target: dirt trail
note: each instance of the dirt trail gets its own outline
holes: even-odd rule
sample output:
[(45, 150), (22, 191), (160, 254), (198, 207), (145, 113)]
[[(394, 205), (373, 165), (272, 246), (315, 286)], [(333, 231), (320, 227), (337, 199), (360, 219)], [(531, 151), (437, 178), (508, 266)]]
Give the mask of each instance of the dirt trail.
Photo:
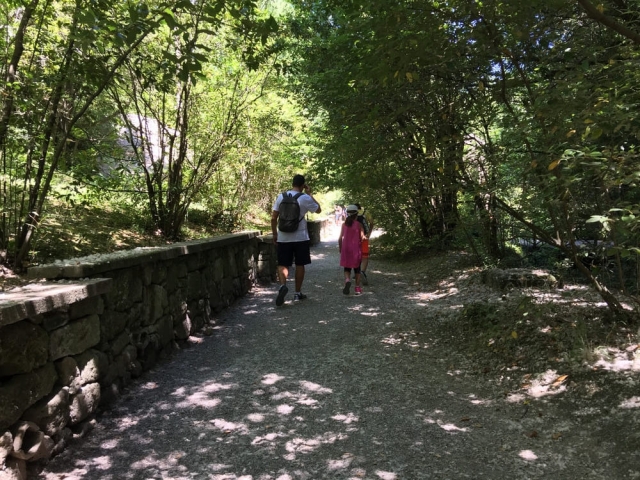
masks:
[(220, 324), (211, 337), (193, 338), (190, 347), (143, 376), (98, 422), (94, 430), (53, 460), (39, 479), (196, 479), (225, 480), (369, 479), (374, 480), (427, 479), (607, 479), (640, 478), (640, 398), (634, 374), (620, 380), (628, 387), (616, 405), (559, 394), (532, 400), (512, 396), (496, 380), (471, 373), (472, 362), (437, 336), (465, 303), (465, 295), (495, 295), (479, 285), (460, 286), (439, 282), (425, 271), (420, 282), (402, 266), (374, 258), (370, 267), (370, 283), (361, 297), (344, 296), (335, 241), (315, 247), (303, 290), (310, 298), (294, 305), (291, 287), (284, 307), (275, 307), (275, 286), (259, 288), (220, 315)]

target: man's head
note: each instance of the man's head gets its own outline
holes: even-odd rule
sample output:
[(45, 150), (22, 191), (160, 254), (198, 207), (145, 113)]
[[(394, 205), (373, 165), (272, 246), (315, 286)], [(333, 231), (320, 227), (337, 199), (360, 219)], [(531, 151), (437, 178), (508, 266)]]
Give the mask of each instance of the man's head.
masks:
[(298, 174), (293, 177), (292, 183), (293, 187), (295, 187), (302, 188), (305, 184), (305, 177), (302, 175)]

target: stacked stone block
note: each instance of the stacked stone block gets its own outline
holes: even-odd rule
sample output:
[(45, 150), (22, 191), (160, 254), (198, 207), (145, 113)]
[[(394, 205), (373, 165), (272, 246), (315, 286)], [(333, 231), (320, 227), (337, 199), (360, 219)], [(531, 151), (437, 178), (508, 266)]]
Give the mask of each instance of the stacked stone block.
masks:
[(274, 244), (269, 237), (259, 237), (256, 231), (212, 239), (82, 258), (29, 269), (29, 276), (48, 279), (0, 296), (0, 480), (26, 478), (29, 463), (45, 459), (65, 448), (71, 438), (83, 431), (83, 426), (99, 406), (111, 402), (129, 382), (179, 346), (180, 342), (215, 321), (215, 314), (249, 291), (254, 282), (273, 280), (275, 272)]

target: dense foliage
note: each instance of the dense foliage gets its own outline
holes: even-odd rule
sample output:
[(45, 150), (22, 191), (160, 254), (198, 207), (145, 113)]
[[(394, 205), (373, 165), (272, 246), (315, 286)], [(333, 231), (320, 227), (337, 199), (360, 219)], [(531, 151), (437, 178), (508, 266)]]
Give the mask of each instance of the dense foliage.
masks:
[(33, 244), (52, 198), (86, 203), (109, 197), (130, 205), (130, 210), (143, 210), (157, 233), (171, 240), (177, 239), (190, 209), (207, 210), (207, 221), (227, 230), (235, 227), (237, 219), (257, 204), (266, 212), (265, 203), (303, 163), (295, 154), (303, 124), (294, 105), (282, 96), (274, 65), (277, 59), (271, 38), (279, 29), (274, 17), (251, 0), (154, 1), (33, 0), (4, 2), (0, 7), (3, 29), (0, 46), (3, 58), (0, 109), (0, 151), (2, 206), (0, 221), (0, 248), (18, 269), (29, 260)]
[[(329, 187), (341, 188), (373, 210), (381, 225), (402, 244), (445, 247), (466, 242), (486, 264), (499, 262), (513, 249), (543, 241), (560, 251), (594, 286), (613, 310), (620, 311), (621, 305), (604, 285), (603, 276), (622, 290), (637, 291), (634, 259), (638, 251), (637, 223), (638, 203), (636, 152), (638, 135), (636, 114), (638, 38), (634, 31), (640, 19), (640, 11), (634, 2), (610, 0), (593, 6), (589, 1), (501, 1), (411, 0), (396, 3), (379, 0), (296, 0), (297, 10), (288, 23), (294, 60), (291, 65), (292, 84), (314, 116), (325, 120), (317, 167)], [(588, 264), (583, 256), (594, 255)]]

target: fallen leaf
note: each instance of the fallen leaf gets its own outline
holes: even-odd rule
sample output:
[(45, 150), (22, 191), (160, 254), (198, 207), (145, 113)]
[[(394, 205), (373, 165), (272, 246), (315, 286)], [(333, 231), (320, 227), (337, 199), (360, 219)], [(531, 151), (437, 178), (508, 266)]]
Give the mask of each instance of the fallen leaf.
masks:
[(459, 421), (467, 422), (465, 421), (470, 421), (470, 418), (468, 417), (464, 417)]
[(483, 428), (483, 425), (481, 424), (473, 424), (473, 427), (476, 428)]
[(538, 432), (535, 430), (534, 430), (529, 433), (526, 435), (530, 438), (537, 438), (538, 436)]
[(556, 433), (552, 435), (552, 439), (557, 440), (562, 437), (562, 433), (558, 432), (559, 433)]
[(556, 388), (560, 386), (568, 377), (568, 375), (562, 375), (556, 379), (552, 384), (551, 386)]

